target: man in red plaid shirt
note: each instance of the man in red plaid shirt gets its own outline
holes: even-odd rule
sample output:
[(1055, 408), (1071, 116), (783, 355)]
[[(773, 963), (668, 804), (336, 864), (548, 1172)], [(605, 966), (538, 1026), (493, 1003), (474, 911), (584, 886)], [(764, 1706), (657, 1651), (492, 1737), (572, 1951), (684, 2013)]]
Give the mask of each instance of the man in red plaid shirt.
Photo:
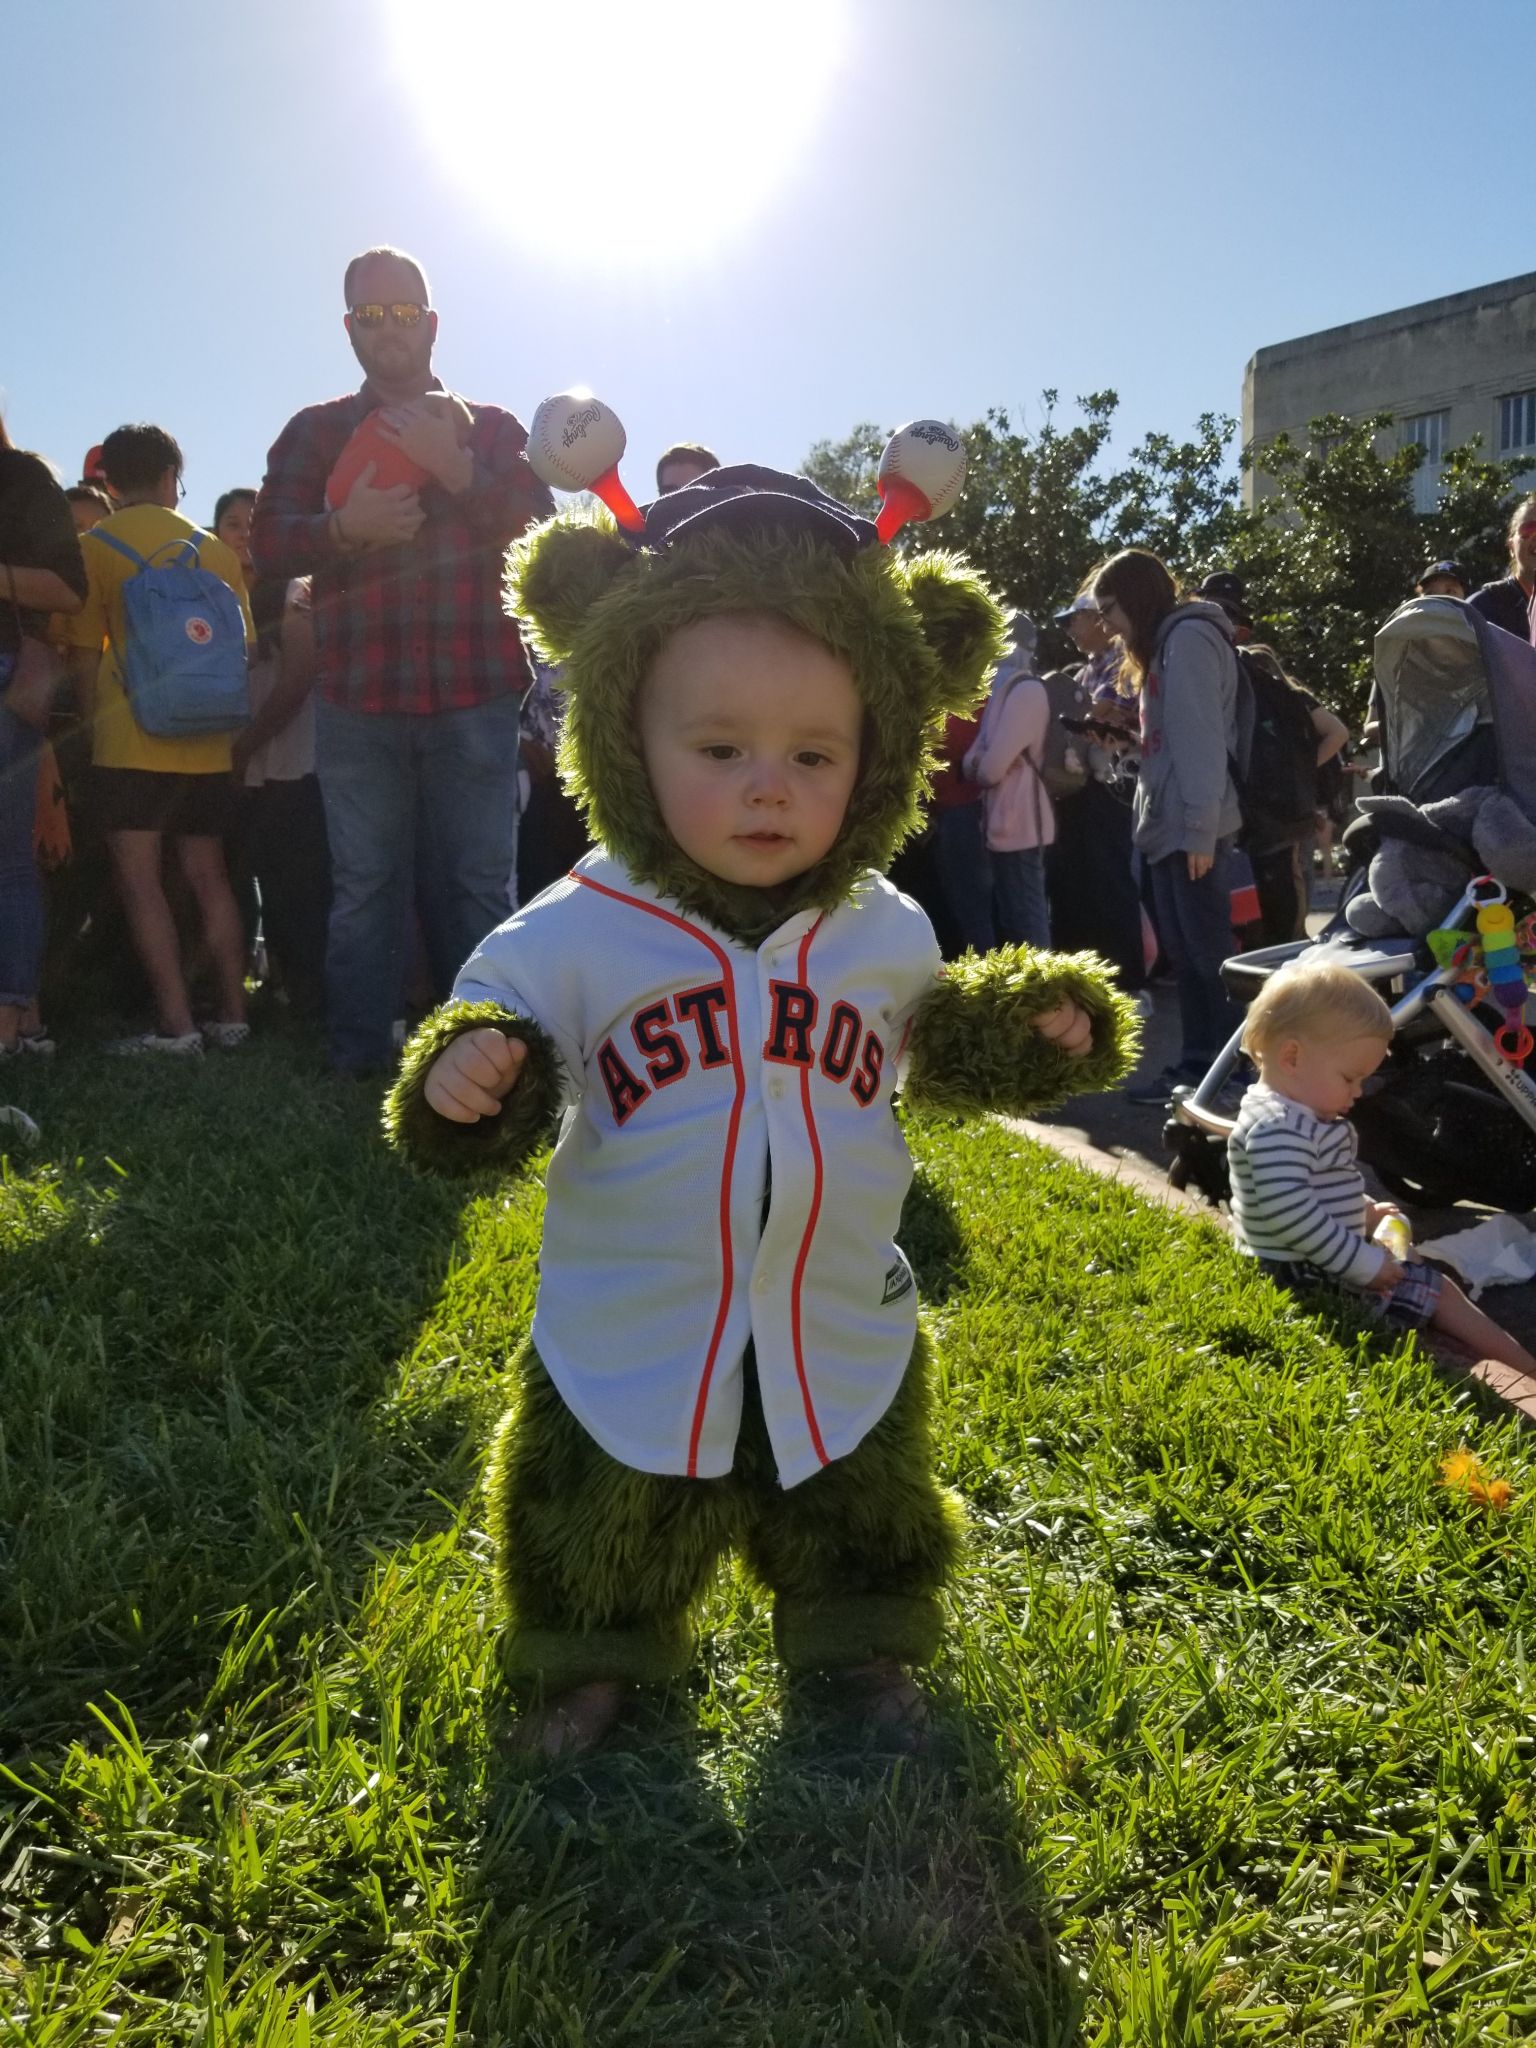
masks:
[[(274, 577), (311, 576), (317, 665), (317, 762), (335, 877), (327, 949), (328, 1031), (333, 1065), (353, 1073), (387, 1069), (409, 961), (413, 901), (419, 908), (432, 977), (441, 998), (475, 945), (508, 914), (514, 863), (519, 700), (530, 679), (517, 627), (501, 610), (501, 563), (508, 542), (554, 506), (525, 460), (526, 430), (510, 412), (459, 400), (423, 408), (425, 395), (445, 389), (430, 368), (437, 321), (421, 266), (398, 250), (375, 248), (352, 260), (345, 277), (346, 329), (366, 379), (357, 394), (302, 409), (284, 428), (270, 453), (250, 540), (256, 572)], [(381, 440), (424, 475), (423, 482), (380, 485), (377, 464), (367, 463), (341, 506), (327, 508), (327, 479), (355, 429), (376, 410)]]

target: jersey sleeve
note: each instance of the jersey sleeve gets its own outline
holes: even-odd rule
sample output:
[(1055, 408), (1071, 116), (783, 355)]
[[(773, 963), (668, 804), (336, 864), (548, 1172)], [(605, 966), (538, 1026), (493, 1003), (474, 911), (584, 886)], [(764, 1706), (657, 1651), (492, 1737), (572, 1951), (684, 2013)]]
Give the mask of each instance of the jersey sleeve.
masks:
[(454, 1001), (490, 1003), (514, 1015), (528, 1016), (546, 1032), (558, 1050), (565, 1076), (567, 1101), (579, 1097), (584, 1079), (582, 1000), (579, 963), (584, 950), (574, 930), (573, 906), (568, 895), (552, 900), (547, 896), (491, 932), (461, 969), (451, 994)]

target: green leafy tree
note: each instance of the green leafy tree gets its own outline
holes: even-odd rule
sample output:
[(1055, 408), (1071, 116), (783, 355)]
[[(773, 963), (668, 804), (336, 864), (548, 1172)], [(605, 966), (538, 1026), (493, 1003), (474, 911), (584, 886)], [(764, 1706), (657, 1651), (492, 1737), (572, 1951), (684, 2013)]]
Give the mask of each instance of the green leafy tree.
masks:
[(1108, 548), (1145, 547), (1156, 554), (1190, 585), (1215, 569), (1229, 567), (1246, 534), (1247, 518), (1238, 502), (1239, 480), (1229, 453), (1237, 423), (1229, 416), (1205, 413), (1198, 419), (1193, 437), (1180, 443), (1164, 433), (1148, 433), (1106, 485), (1110, 509), (1103, 537)]
[[(1008, 410), (996, 407), (962, 433), (967, 447), (967, 483), (958, 505), (937, 520), (903, 529), (895, 544), (907, 551), (945, 547), (965, 554), (979, 568), (1005, 603), (1043, 617), (1067, 598), (1102, 550), (1096, 531), (1109, 506), (1109, 486), (1093, 469), (1108, 439), (1117, 399), (1111, 391), (1078, 400), (1080, 419), (1066, 426), (1057, 421), (1058, 393), (1049, 390), (1042, 395), (1043, 421), (1035, 432), (1014, 427)], [(817, 443), (806, 460), (805, 472), (824, 488), (872, 515), (879, 503), (875, 477), (888, 432), (865, 421), (842, 441)]]
[(1310, 421), (1305, 439), (1282, 435), (1247, 459), (1271, 487), (1248, 515), (1234, 548), (1262, 636), (1273, 641), (1288, 669), (1343, 715), (1358, 720), (1369, 692), (1374, 635), (1382, 622), (1408, 597), (1427, 558), (1455, 555), (1481, 580), (1496, 572), (1502, 553), (1501, 537), (1514, 491), (1514, 465), (1485, 462), (1476, 443), (1451, 452), (1443, 466), (1441, 503), (1431, 515), (1416, 513), (1411, 488), (1425, 451), (1412, 443), (1383, 451), (1377, 442), (1395, 423), (1385, 412), (1359, 420), (1329, 414)]

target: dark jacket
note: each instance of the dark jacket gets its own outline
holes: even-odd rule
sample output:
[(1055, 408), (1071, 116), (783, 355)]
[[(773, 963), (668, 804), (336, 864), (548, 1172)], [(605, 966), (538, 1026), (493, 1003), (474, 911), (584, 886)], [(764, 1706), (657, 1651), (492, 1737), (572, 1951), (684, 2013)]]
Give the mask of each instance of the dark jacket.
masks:
[(1517, 578), (1509, 577), (1486, 584), (1468, 599), (1469, 606), (1495, 625), (1523, 640), (1529, 641), (1531, 637), (1529, 602), (1522, 586)]

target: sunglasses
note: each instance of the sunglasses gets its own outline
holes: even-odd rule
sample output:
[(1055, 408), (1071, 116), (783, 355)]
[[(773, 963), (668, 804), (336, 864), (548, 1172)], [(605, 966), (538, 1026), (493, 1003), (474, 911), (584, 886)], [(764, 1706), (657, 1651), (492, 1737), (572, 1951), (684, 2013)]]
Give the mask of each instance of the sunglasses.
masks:
[(391, 304), (369, 303), (359, 304), (350, 308), (350, 318), (357, 325), (365, 329), (374, 329), (383, 325), (387, 317), (397, 327), (412, 328), (418, 326), (429, 309), (424, 305), (412, 302), (399, 302)]
[(1536, 536), (1536, 521), (1528, 521), (1523, 523), (1516, 529), (1517, 535), (1521, 540), (1529, 540), (1532, 536)]

